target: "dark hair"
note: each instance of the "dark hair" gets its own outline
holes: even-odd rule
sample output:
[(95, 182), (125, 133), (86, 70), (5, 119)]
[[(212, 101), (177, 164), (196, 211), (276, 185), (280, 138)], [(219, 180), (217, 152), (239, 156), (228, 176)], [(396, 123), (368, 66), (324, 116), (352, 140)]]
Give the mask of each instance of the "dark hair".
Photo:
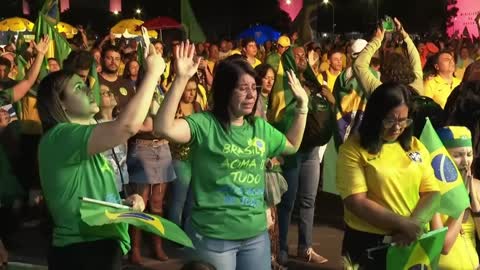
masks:
[(67, 70), (62, 70), (48, 74), (40, 83), (37, 93), (37, 106), (41, 122), (44, 129), (46, 131), (52, 128), (59, 123), (70, 122), (61, 104), (61, 101), (64, 97), (64, 92), (70, 80), (75, 74), (73, 71)]
[(480, 177), (480, 103), (480, 80), (475, 81), (468, 81), (461, 84), (456, 90), (457, 91), (456, 98), (449, 108), (446, 107), (449, 113), (447, 117), (445, 125), (464, 126), (470, 130), (472, 134), (474, 159), (472, 166), (472, 172), (475, 178)]
[(4, 57), (0, 57), (0, 65), (6, 66), (8, 70), (10, 70), (12, 63), (8, 59)]
[(444, 112), (441, 106), (432, 99), (428, 97), (422, 96), (414, 96), (411, 100), (411, 104), (409, 112), (410, 117), (413, 121), (413, 136), (419, 138), (424, 127), (426, 122), (426, 118), (429, 118), (434, 128), (437, 129), (443, 126), (444, 120)]
[(256, 45), (256, 42), (254, 38), (249, 37), (244, 39), (243, 39), (241, 43), (242, 48), (246, 48), (249, 43), (254, 42)]
[[(227, 130), (230, 125), (230, 117), (228, 111), (228, 107), (234, 90), (237, 86), (240, 78), (244, 73), (250, 75), (254, 78), (256, 77), (255, 72), (249, 63), (242, 58), (229, 59), (230, 57), (216, 64), (215, 76), (213, 81), (211, 90), (213, 99), (213, 105), (212, 112), (216, 119), (222, 124), (223, 128)], [(257, 103), (256, 101), (251, 114), (247, 115), (245, 118), (249, 123), (253, 124)], [(258, 101), (258, 94), (257, 99)]]
[(371, 66), (379, 66), (381, 65), (381, 61), (380, 58), (376, 57), (372, 57), (370, 63)]
[(327, 58), (330, 59), (333, 55), (334, 54), (338, 53), (342, 54), (344, 53), (343, 50), (337, 47), (333, 47), (333, 48), (329, 50), (327, 54)]
[(180, 270), (216, 270), (215, 266), (209, 263), (201, 261), (191, 261), (182, 266), (184, 267), (182, 267)]
[(48, 57), (47, 62), (50, 61), (54, 61), (58, 63), (59, 64), (58, 60), (56, 58), (52, 57), (50, 58), (49, 59)]
[(266, 75), (268, 71), (268, 70), (272, 70), (274, 74), (275, 77), (276, 73), (274, 69), (271, 65), (264, 63), (255, 67), (255, 70), (256, 76), (255, 78), (257, 86), (262, 84), (262, 80)]
[[(381, 135), (383, 128), (383, 121), (388, 113), (393, 109), (400, 105), (404, 104), (410, 106), (411, 91), (413, 91), (410, 86), (402, 84), (390, 82), (391, 83), (384, 83), (377, 88), (370, 97), (366, 107), (362, 122), (359, 128), (360, 142), (361, 146), (367, 150), (370, 154), (377, 154), (381, 149), (384, 143)], [(409, 151), (411, 146), (412, 130), (412, 126), (408, 126), (403, 132), (398, 139), (399, 142), (405, 151)]]
[(437, 71), (435, 67), (435, 66), (438, 61), (438, 56), (434, 55), (433, 55), (429, 57), (428, 57), (424, 67), (423, 70), (423, 78), (425, 81), (428, 77), (437, 75)]
[(83, 50), (78, 50), (76, 51), (72, 51), (68, 56), (63, 62), (63, 68), (71, 71), (76, 72), (79, 70), (89, 70), (91, 67), (94, 61), (94, 59), (91, 53), (87, 51)]
[(416, 77), (412, 67), (408, 59), (404, 56), (398, 53), (391, 53), (388, 57), (384, 62), (382, 66), (381, 75), (381, 81), (385, 83), (386, 82), (392, 82), (402, 84), (410, 84), (415, 81)]
[(438, 65), (440, 56), (443, 54), (448, 54), (452, 56), (453, 58), (452, 52), (448, 50), (443, 50), (431, 56), (431, 60), (435, 71), (435, 75), (438, 75), (438, 72), (436, 68), (435, 69), (435, 65)]
[(121, 56), (121, 51), (119, 47), (112, 45), (108, 44), (102, 48), (102, 53), (101, 51), (102, 58), (106, 57), (107, 52), (112, 51), (119, 53)]

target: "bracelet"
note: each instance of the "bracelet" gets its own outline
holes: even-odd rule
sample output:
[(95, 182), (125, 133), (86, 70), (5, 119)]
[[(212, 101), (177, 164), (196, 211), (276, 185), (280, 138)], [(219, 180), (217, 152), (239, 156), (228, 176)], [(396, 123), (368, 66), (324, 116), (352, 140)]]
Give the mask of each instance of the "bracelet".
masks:
[(297, 106), (295, 109), (296, 113), (301, 114), (308, 114), (308, 107), (298, 108)]

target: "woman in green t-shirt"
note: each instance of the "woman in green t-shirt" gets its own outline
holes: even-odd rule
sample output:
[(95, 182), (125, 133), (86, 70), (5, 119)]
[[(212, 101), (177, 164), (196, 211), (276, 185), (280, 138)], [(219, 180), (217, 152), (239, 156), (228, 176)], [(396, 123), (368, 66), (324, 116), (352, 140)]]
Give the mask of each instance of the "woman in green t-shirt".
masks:
[[(99, 109), (83, 80), (76, 74), (65, 70), (53, 73), (44, 78), (40, 84), (38, 92), (38, 110), (45, 132), (39, 144), (39, 168), (42, 187), (45, 199), (54, 224), (52, 248), (48, 262), (50, 269), (72, 269), (74, 263), (76, 269), (120, 269), (122, 255), (130, 249), (127, 224), (114, 224), (92, 227), (81, 221), (79, 196), (117, 203), (121, 202), (115, 183), (115, 175), (109, 163), (101, 153), (124, 143), (140, 129), (147, 114), (156, 83), (164, 69), (164, 62), (151, 45), (149, 55), (145, 61), (148, 71), (136, 94), (115, 120), (98, 124), (92, 119)], [(142, 198), (135, 194), (127, 198), (134, 208), (144, 211), (144, 204)]]
[(297, 106), (296, 112), (292, 117), (292, 125), (285, 136), (261, 118), (255, 116), (258, 95), (254, 69), (242, 58), (228, 59), (217, 64), (215, 76), (212, 84), (213, 104), (212, 111), (194, 114), (184, 119), (174, 119), (177, 108), (188, 80), (196, 71), (200, 60), (193, 61), (195, 47), (187, 42), (176, 48), (176, 77), (154, 121), (154, 131), (171, 142), (180, 143), (189, 143), (192, 172), (192, 188), (194, 203), (190, 220), (186, 222), (186, 230), (192, 239), (196, 249), (192, 251), (194, 257), (213, 264), (217, 269), (229, 270), (238, 269), (254, 269), (265, 270), (270, 269), (270, 248), (265, 211), (266, 207), (264, 198), (265, 180), (265, 162), (268, 158), (282, 154), (293, 154), (298, 150), (303, 136), (306, 120), (308, 97), (293, 71), (287, 71)]

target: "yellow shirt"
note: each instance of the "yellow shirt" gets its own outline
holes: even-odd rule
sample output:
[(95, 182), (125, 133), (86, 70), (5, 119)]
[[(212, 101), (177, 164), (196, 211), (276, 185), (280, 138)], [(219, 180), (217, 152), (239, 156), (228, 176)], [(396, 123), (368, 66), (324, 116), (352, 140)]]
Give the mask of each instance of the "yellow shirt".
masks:
[[(465, 270), (476, 269), (479, 265), (479, 259), (478, 255), (476, 251), (475, 233), (475, 225), (473, 219), (470, 214), (466, 222), (462, 224), (463, 234), (459, 233), (452, 247), (447, 255), (441, 255), (439, 262), (439, 269), (446, 270)], [(445, 224), (449, 216), (441, 215), (442, 222)]]
[(438, 75), (432, 79), (426, 82), (425, 87), (425, 96), (430, 97), (443, 108), (444, 108), (448, 98), (453, 89), (458, 86), (462, 81), (457, 78), (453, 78), (451, 84)]
[[(336, 80), (340, 74), (341, 72), (336, 75), (332, 74), (328, 69), (325, 71), (323, 71), (327, 74), (327, 78), (326, 82), (329, 89), (333, 92), (333, 90)], [(323, 85), (324, 83), (323, 72), (317, 75), (317, 80)]]
[(22, 106), (22, 110), (19, 116), (19, 118), (21, 125), (22, 133), (33, 135), (38, 135), (42, 134), (42, 127), (41, 122), (37, 108), (37, 98), (33, 96), (28, 95), (21, 99)]
[(263, 63), (259, 60), (260, 59), (255, 58), (255, 63), (251, 66), (254, 68), (259, 65)]
[[(358, 193), (367, 193), (367, 197), (391, 211), (401, 216), (410, 216), (419, 201), (420, 192), (440, 191), (432, 167), (429, 152), (418, 139), (412, 138), (411, 151), (405, 152), (398, 142), (384, 144), (379, 154), (369, 154), (367, 150), (360, 146), (360, 140), (358, 136), (352, 136), (340, 147), (337, 162), (336, 181), (337, 189), (343, 199)], [(360, 231), (384, 235), (392, 233), (376, 227), (345, 209), (344, 219), (347, 225), (353, 229)]]

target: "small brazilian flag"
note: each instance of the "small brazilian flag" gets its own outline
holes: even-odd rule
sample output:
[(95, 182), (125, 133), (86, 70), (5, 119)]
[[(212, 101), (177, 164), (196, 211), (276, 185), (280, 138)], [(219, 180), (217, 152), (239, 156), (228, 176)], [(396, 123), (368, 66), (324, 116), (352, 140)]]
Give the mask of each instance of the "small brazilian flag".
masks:
[(420, 137), (420, 140), (426, 147), (430, 153), (431, 161), (435, 176), (439, 184), (441, 196), (440, 206), (437, 211), (453, 218), (457, 219), (464, 210), (469, 207), (470, 203), (468, 193), (466, 189), (461, 175), (452, 159), (442, 143), (439, 137), (428, 118)]
[(438, 269), (438, 264), (448, 227), (443, 227), (445, 228), (438, 229), (425, 234), (418, 240), (412, 244), (406, 247), (392, 246), (387, 250), (387, 269), (392, 270), (423, 270)]
[(98, 76), (97, 69), (97, 65), (94, 60), (89, 71), (88, 80), (89, 88), (91, 89), (92, 93), (92, 94), (95, 98), (95, 102), (96, 102), (98, 106), (100, 106), (101, 100), (100, 86)]
[(115, 207), (110, 205), (115, 205), (110, 203), (104, 202), (97, 203), (92, 200), (86, 201), (85, 198), (81, 201), (80, 213), (83, 221), (90, 226), (98, 226), (115, 223), (126, 223), (177, 243), (193, 249), (193, 244), (188, 236), (175, 224), (158, 216), (137, 211), (129, 209)]

